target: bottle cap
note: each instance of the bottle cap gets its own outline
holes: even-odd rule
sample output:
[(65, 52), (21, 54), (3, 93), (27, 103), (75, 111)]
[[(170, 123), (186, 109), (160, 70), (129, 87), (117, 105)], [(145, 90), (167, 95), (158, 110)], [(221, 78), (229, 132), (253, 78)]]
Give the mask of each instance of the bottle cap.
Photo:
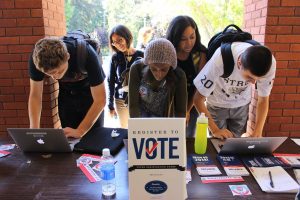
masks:
[(197, 118), (197, 122), (200, 123), (208, 123), (208, 119), (205, 115), (205, 113), (201, 112), (200, 116)]
[(110, 149), (106, 148), (105, 147), (102, 151), (102, 155), (105, 156), (110, 156)]

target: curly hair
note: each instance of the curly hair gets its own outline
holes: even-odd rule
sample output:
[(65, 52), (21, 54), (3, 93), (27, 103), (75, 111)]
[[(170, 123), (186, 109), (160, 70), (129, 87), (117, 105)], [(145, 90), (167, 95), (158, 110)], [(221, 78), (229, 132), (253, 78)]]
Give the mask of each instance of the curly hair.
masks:
[(55, 69), (64, 63), (68, 61), (69, 55), (67, 48), (63, 41), (60, 40), (56, 38), (43, 38), (38, 41), (35, 45), (35, 47), (33, 53), (33, 61), (36, 66), (37, 67), (45, 72)]

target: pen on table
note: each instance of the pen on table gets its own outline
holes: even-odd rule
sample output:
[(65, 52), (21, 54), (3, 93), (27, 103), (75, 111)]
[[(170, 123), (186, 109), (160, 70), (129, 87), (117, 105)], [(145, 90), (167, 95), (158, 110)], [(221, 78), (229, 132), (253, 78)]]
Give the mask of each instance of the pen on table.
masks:
[(272, 177), (271, 171), (269, 171), (270, 185), (273, 189), (274, 187), (274, 183)]

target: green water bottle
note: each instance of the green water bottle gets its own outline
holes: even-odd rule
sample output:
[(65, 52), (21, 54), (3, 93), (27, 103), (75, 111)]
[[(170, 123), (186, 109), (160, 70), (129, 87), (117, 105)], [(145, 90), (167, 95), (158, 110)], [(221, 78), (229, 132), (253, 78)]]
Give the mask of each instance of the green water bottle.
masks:
[(205, 115), (205, 113), (201, 113), (199, 117), (198, 116), (196, 126), (195, 141), (194, 143), (195, 153), (199, 154), (203, 154), (206, 152), (207, 144), (207, 135), (208, 123), (208, 119)]

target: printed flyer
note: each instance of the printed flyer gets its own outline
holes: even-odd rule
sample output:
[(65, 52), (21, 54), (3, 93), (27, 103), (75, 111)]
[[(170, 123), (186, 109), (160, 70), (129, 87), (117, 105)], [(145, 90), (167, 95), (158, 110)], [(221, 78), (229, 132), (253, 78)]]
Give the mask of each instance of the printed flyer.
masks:
[(218, 159), (220, 163), (223, 167), (225, 171), (228, 176), (249, 176), (249, 172), (247, 170), (243, 165), (239, 158), (237, 156), (231, 155), (218, 155), (217, 158)]
[(185, 118), (129, 118), (128, 135), (128, 162), (130, 199), (187, 199), (185, 167), (186, 169), (186, 151), (185, 128)]

